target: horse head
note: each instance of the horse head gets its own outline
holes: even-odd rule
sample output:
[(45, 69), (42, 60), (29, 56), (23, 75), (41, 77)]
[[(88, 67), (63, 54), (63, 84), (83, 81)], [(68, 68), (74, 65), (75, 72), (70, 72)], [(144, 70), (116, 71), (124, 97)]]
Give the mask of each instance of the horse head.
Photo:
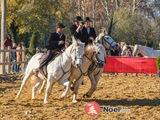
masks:
[(82, 59), (84, 52), (84, 48), (85, 44), (80, 41), (76, 40), (72, 35), (72, 45), (71, 45), (67, 48), (70, 48), (70, 58), (71, 56), (73, 66), (76, 67), (76, 68), (81, 66), (82, 64)]
[(112, 39), (111, 36), (109, 36), (105, 29), (102, 29), (102, 32), (96, 37), (95, 41), (102, 44), (106, 49), (111, 49), (115, 50), (119, 48), (117, 47), (119, 47), (117, 42)]
[(91, 60), (89, 61), (96, 63), (98, 67), (102, 68), (102, 66), (103, 68), (106, 62), (105, 60), (106, 58), (106, 54), (105, 49), (101, 44), (97, 43), (93, 43), (93, 45), (88, 45), (85, 49), (85, 54), (88, 58), (89, 59)]
[(139, 45), (137, 43), (134, 47), (133, 54), (133, 56), (136, 56), (139, 50)]
[(123, 57), (126, 53), (125, 52), (127, 49), (127, 44), (124, 42), (121, 43), (125, 43), (121, 45), (121, 54)]

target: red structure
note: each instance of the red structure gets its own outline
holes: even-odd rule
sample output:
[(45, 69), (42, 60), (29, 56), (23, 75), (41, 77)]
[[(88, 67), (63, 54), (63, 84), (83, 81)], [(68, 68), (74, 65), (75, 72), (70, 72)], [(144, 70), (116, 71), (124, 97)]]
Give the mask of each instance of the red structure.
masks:
[(104, 68), (104, 72), (108, 72), (125, 73), (144, 73), (157, 74), (156, 62), (155, 58), (148, 58), (132, 57), (106, 57), (107, 64), (106, 64)]

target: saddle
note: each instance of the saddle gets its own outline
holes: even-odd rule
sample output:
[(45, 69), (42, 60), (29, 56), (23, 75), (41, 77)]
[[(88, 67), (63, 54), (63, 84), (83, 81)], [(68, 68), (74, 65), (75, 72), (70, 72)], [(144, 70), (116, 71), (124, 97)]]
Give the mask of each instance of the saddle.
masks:
[[(47, 66), (57, 57), (63, 53), (59, 51), (52, 51), (53, 57), (49, 60), (44, 62), (43, 67), (39, 69), (39, 72), (45, 76), (46, 78), (48, 74), (47, 71)], [(38, 62), (40, 63), (43, 58), (44, 58), (46, 53), (45, 53), (37, 60), (41, 60)]]

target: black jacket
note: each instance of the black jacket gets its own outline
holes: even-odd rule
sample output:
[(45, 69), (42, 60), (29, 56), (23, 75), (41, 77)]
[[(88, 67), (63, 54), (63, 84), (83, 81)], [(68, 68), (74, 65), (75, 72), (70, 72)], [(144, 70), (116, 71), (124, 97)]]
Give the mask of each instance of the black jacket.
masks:
[(92, 40), (89, 40), (89, 37), (93, 37), (95, 40), (96, 36), (96, 33), (94, 28), (90, 27), (89, 35), (87, 29), (88, 28), (84, 28), (83, 30), (85, 42), (85, 45), (89, 44), (87, 43), (92, 43)]
[(84, 27), (81, 31), (78, 32), (76, 31), (77, 27), (76, 25), (72, 25), (70, 29), (72, 35), (76, 38), (80, 40), (81, 42), (85, 43), (84, 35), (83, 31)]
[[(65, 48), (65, 36), (63, 33), (61, 36), (56, 32), (52, 33), (51, 32), (49, 39), (49, 45), (46, 46), (46, 48), (50, 50), (56, 49), (63, 50), (61, 49)], [(64, 41), (64, 44), (59, 45), (59, 41), (62, 40)]]

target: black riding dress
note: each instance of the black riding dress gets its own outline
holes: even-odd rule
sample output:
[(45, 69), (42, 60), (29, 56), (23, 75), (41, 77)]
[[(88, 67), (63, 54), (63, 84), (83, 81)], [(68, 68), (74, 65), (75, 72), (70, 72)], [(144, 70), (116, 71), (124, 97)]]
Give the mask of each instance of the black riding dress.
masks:
[[(51, 32), (49, 39), (49, 45), (45, 46), (46, 49), (47, 47), (47, 53), (44, 55), (40, 61), (40, 64), (38, 68), (41, 68), (45, 65), (54, 57), (56, 52), (61, 51), (64, 47), (65, 49), (65, 35), (64, 34), (60, 34), (56, 32), (52, 33)], [(59, 43), (62, 39), (64, 42), (63, 44), (59, 44)]]

